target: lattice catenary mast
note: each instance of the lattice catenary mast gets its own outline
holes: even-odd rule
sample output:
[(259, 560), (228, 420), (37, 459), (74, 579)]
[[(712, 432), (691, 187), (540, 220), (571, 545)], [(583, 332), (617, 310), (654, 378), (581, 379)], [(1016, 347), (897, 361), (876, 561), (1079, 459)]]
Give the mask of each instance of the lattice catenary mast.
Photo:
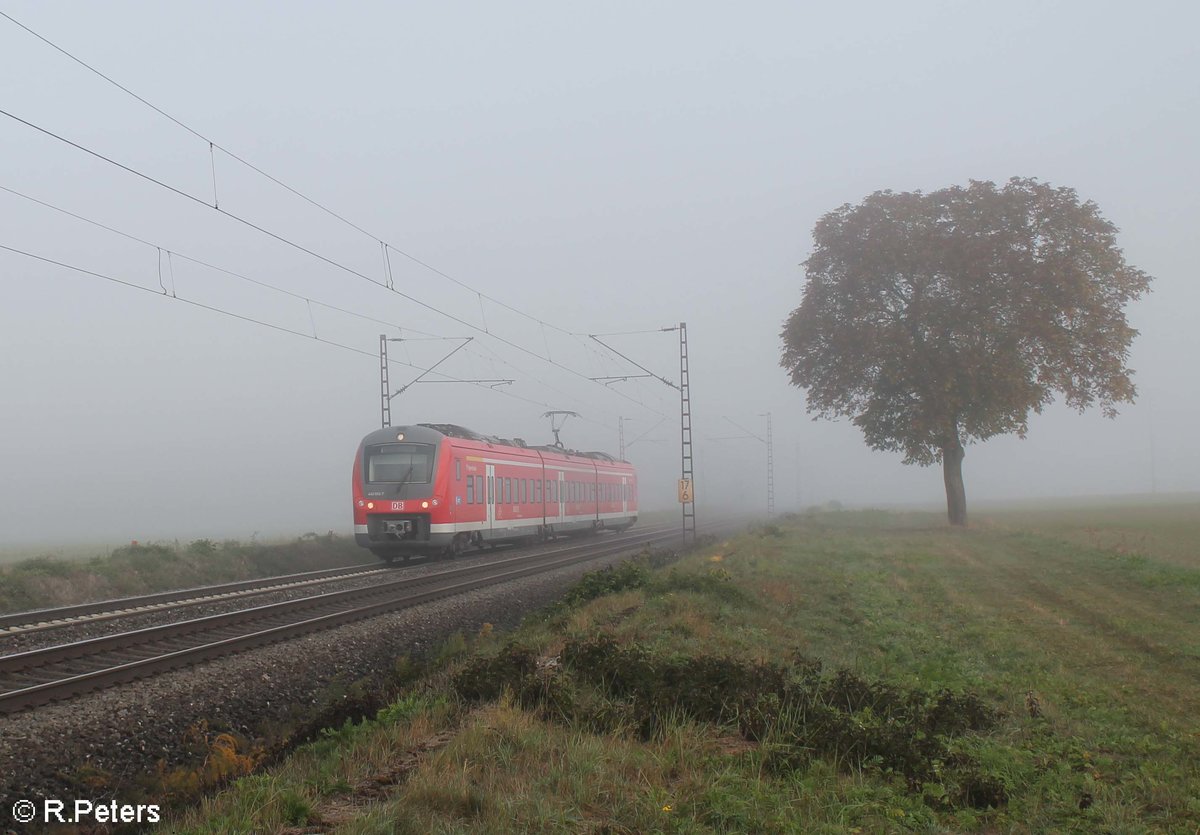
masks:
[(691, 417), (689, 373), (686, 323), (681, 322), (679, 326), (680, 340), (680, 357), (681, 379), (680, 385), (681, 403), (681, 459), (682, 463), (681, 484), (688, 484), (688, 495), (681, 496), (682, 516), (682, 529), (684, 544), (688, 542), (689, 533), (694, 544), (696, 535), (696, 528), (694, 496), (692, 430)]

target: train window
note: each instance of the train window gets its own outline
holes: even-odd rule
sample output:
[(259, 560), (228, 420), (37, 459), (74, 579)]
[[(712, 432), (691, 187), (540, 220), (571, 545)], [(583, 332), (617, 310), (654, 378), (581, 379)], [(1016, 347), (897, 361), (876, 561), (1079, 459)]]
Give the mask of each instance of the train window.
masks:
[(466, 484), (466, 500), (467, 504), (474, 504), (474, 479), (469, 477)]
[(368, 483), (427, 483), (431, 480), (434, 456), (434, 446), (426, 444), (393, 443), (368, 446), (366, 451), (367, 479)]
[(526, 504), (530, 500), (529, 493), (529, 479), (521, 479), (521, 501)]
[(487, 478), (487, 502), (489, 505), (494, 503), (494, 477), (489, 475)]
[(540, 503), (542, 499), (541, 496), (541, 491), (542, 483), (540, 479), (534, 481), (534, 503)]
[(462, 481), (461, 463), (461, 459), (455, 459), (455, 475), (456, 481)]

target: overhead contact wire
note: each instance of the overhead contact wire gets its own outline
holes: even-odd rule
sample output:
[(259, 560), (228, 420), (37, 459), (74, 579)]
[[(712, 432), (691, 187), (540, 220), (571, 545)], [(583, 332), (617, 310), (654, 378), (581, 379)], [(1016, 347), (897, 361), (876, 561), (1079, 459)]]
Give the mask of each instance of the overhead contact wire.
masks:
[[(181, 296), (171, 296), (140, 284), (63, 262), (0, 243), (0, 249), (128, 288), (145, 292), (238, 320), (327, 345), (372, 358), (378, 360), (378, 354), (266, 321)], [(476, 385), (480, 388), (493, 391), (532, 404), (551, 408), (548, 404), (506, 391), (460, 379), (438, 372), (434, 372), (450, 381)], [(389, 362), (420, 370), (425, 370), (416, 365), (389, 358)]]
[[(217, 208), (200, 198), (114, 160), (96, 151), (74, 142), (54, 132), (28, 121), (0, 108), (0, 114), (12, 119), (50, 137), (198, 204), (210, 208), (259, 232), (372, 284), (387, 289), (384, 285), (355, 269), (325, 256), (233, 213)], [(475, 331), (489, 336), (520, 351), (584, 379), (590, 379), (587, 375), (545, 357), (505, 337), (492, 333), (464, 319), (398, 290), (391, 288), (392, 292), (428, 310), (439, 314)], [(610, 389), (617, 395), (661, 416), (660, 412), (641, 401), (615, 389)]]

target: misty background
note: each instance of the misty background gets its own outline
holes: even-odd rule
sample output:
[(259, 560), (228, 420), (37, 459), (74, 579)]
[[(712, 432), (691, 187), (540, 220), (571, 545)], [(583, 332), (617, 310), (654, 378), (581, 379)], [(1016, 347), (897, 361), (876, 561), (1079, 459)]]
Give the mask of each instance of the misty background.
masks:
[[(6, 543), (267, 535), (350, 529), (350, 467), (359, 438), (379, 425), (378, 337), (476, 337), (438, 370), (462, 379), (513, 379), (508, 387), (417, 383), (392, 401), (392, 423), (451, 422), (536, 444), (552, 441), (546, 409), (576, 410), (561, 433), (567, 446), (616, 452), (620, 416), (646, 508), (674, 508), (679, 465), (679, 394), (652, 378), (600, 384), (585, 377), (642, 373), (581, 335), (688, 326), (699, 517), (719, 508), (765, 511), (765, 447), (730, 422), (764, 436), (772, 412), (777, 511), (835, 500), (848, 504), (943, 503), (941, 470), (901, 466), (899, 455), (871, 452), (849, 422), (812, 422), (779, 364), (782, 321), (800, 301), (811, 229), (821, 214), (880, 189), (923, 190), (1020, 175), (1075, 188), (1117, 226), (1127, 260), (1156, 277), (1151, 294), (1126, 311), (1140, 334), (1129, 357), (1140, 396), (1113, 421), (1056, 407), (1032, 418), (1027, 440), (1006, 436), (966, 449), (967, 501), (1200, 490), (1197, 306), (1200, 292), (1192, 264), (1200, 219), (1198, 7), (1191, 3), (1010, 3), (988, 8), (956, 3), (764, 4), (357, 4), (7, 2), (4, 11), (191, 127), (371, 233), (366, 236), (247, 168), (0, 17), (0, 109), (208, 202), (220, 207), (362, 274), (355, 275), (0, 115), (0, 244), (141, 286), (147, 293), (0, 248), (0, 537)], [(663, 377), (679, 382), (678, 334), (653, 332), (605, 339)], [(457, 341), (392, 342), (391, 359), (427, 368)], [(140, 244), (20, 197), (32, 197), (150, 242)], [(285, 290), (290, 295), (157, 251), (159, 246)], [(394, 289), (463, 321), (456, 321), (390, 291), (379, 238), (388, 242)], [(181, 302), (172, 295), (302, 334), (286, 333)], [(393, 366), (393, 391), (421, 372)]]

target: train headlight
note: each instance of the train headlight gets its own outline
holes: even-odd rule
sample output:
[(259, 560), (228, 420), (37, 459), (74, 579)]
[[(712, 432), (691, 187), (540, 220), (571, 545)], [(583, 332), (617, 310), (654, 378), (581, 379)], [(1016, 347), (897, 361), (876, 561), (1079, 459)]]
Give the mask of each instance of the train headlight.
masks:
[(357, 502), (357, 506), (359, 507), (363, 507), (365, 503), (361, 498)]
[(404, 433), (398, 433), (397, 436), (397, 441), (403, 441), (405, 437)]
[(374, 502), (368, 502), (366, 506), (368, 510), (374, 509)]
[(428, 509), (430, 505), (428, 501), (422, 501), (421, 505), (422, 509)]

